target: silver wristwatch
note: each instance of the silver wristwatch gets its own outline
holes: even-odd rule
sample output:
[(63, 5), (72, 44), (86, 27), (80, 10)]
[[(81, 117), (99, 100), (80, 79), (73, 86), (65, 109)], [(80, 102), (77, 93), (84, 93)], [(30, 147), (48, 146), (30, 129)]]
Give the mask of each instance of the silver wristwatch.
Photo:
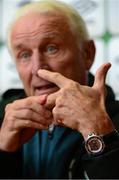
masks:
[(104, 148), (105, 148), (105, 144), (103, 138), (101, 136), (94, 134), (96, 133), (92, 133), (90, 134), (89, 134), (86, 141), (85, 142), (85, 148), (89, 155), (90, 154), (101, 154), (99, 153), (103, 152)]
[(98, 135), (94, 133), (90, 133), (88, 136), (86, 141), (85, 142), (85, 148), (88, 154), (92, 154), (94, 155), (101, 154), (104, 150), (108, 150), (108, 149), (113, 147), (114, 146), (119, 144), (119, 134), (117, 130), (116, 130), (112, 131), (112, 132), (105, 135)]

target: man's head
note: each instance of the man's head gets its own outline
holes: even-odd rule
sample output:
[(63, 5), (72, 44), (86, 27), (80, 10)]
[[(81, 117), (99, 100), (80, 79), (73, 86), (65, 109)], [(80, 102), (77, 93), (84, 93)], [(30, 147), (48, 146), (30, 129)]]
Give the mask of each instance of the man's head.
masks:
[(26, 92), (28, 96), (33, 95), (49, 94), (54, 92), (58, 90), (58, 87), (51, 83), (39, 77), (37, 73), (39, 69), (45, 69), (58, 72), (62, 74), (68, 78), (72, 79), (82, 84), (86, 84), (86, 72), (90, 67), (93, 61), (94, 57), (94, 46), (93, 41), (90, 41), (84, 22), (78, 13), (74, 9), (67, 5), (63, 3), (56, 1), (47, 0), (45, 1), (40, 1), (36, 3), (32, 3), (23, 7), (18, 11), (9, 31), (8, 36), (8, 46), (12, 54), (15, 58), (16, 64), (19, 74), (24, 86)]

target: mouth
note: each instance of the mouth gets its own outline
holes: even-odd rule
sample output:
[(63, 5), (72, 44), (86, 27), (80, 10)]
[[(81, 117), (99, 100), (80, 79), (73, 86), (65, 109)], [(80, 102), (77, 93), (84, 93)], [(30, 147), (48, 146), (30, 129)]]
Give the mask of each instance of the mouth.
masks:
[(53, 93), (59, 90), (59, 89), (55, 84), (51, 83), (43, 85), (42, 85), (35, 87), (35, 95), (38, 95), (49, 94)]

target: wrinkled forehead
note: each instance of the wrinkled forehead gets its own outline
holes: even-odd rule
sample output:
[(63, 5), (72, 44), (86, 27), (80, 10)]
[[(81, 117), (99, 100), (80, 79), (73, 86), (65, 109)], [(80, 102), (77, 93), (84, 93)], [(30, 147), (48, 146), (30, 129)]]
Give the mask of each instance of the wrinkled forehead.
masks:
[(41, 32), (46, 31), (51, 31), (55, 30), (60, 32), (63, 33), (68, 33), (69, 30), (70, 32), (70, 27), (68, 21), (68, 19), (63, 15), (59, 13), (55, 12), (50, 14), (46, 13), (45, 14), (37, 13), (32, 13), (34, 12), (27, 14), (19, 18), (15, 23), (12, 29), (12, 31), (11, 38), (12, 38), (16, 35), (23, 33), (30, 33), (30, 34), (36, 31), (36, 30), (40, 30)]

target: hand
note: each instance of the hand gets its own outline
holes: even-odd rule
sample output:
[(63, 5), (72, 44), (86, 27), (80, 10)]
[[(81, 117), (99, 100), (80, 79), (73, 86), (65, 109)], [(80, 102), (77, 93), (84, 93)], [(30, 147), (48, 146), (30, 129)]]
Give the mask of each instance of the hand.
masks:
[(106, 114), (105, 103), (105, 79), (107, 72), (111, 65), (108, 63), (103, 65), (102, 65), (98, 70), (96, 74), (94, 84), (92, 87), (84, 86), (80, 85), (80, 84), (69, 79), (65, 77), (58, 73), (50, 72), (46, 70), (39, 70), (38, 72), (39, 76), (43, 78), (56, 84), (60, 89), (59, 91), (53, 94), (49, 95), (47, 99), (46, 106), (48, 109), (52, 108), (53, 117), (56, 123), (62, 124), (69, 127), (73, 129), (75, 129), (82, 133), (83, 137), (86, 139), (89, 133), (94, 132), (100, 134), (105, 134), (110, 132), (113, 131), (114, 127), (107, 113)]
[(0, 133), (0, 149), (6, 151), (14, 151), (18, 149), (22, 144), (26, 142), (33, 136), (36, 131), (36, 129), (40, 130), (43, 129), (47, 129), (48, 127), (52, 122), (52, 115), (50, 111), (45, 109), (43, 105), (45, 103), (47, 96), (48, 95), (44, 95), (40, 97), (38, 96), (30, 97), (20, 100), (14, 101), (13, 103), (9, 104), (6, 106), (5, 115), (1, 128)]

